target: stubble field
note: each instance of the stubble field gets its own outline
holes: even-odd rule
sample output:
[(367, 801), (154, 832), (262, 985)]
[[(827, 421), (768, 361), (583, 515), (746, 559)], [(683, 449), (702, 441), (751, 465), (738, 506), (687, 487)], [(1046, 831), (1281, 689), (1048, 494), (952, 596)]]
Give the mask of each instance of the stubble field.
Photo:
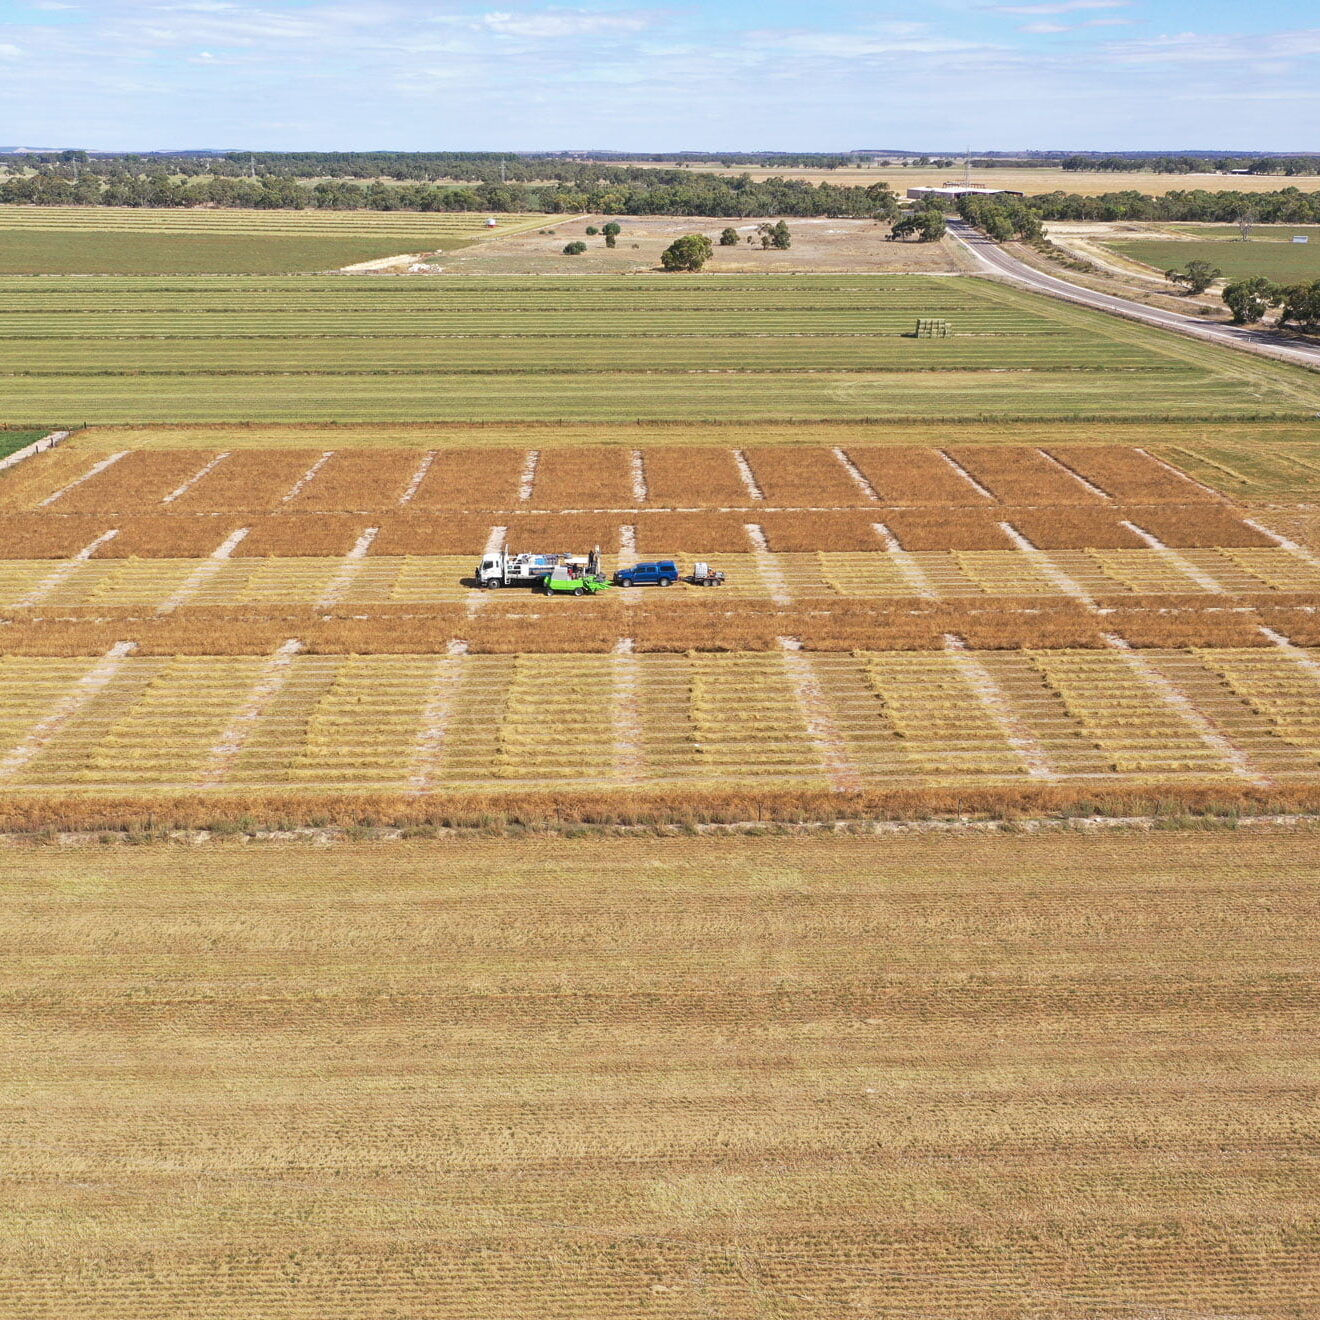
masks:
[(580, 840), (6, 850), (0, 1027), (5, 1057), (24, 1062), (3, 1081), (0, 1315), (14, 1317), (380, 1320), (636, 1317), (959, 1317), (1306, 1316), (1320, 1306), (1314, 1197), (1317, 854), (1312, 834), (1233, 835)]

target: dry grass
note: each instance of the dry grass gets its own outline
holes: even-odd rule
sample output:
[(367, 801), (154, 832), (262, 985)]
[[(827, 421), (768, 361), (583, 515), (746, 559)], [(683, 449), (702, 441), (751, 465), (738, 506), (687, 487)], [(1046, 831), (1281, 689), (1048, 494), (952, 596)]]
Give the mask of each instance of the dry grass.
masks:
[(864, 474), (884, 503), (945, 505), (983, 507), (989, 502), (932, 449), (906, 445), (884, 448), (861, 445), (848, 445), (845, 450), (854, 463)]
[(120, 533), (98, 549), (94, 558), (204, 558), (216, 551), (240, 525), (235, 515), (197, 516), (162, 514), (138, 514), (113, 520)]
[(865, 501), (857, 485), (830, 450), (816, 447), (793, 449), (780, 446), (757, 445), (745, 450), (747, 460), (768, 505), (807, 507), (854, 506)]
[(771, 550), (778, 552), (810, 552), (827, 550), (843, 552), (877, 550), (881, 545), (873, 524), (886, 515), (879, 512), (841, 512), (836, 513), (822, 512), (756, 514), (756, 520), (762, 527)]
[(379, 519), (380, 532), (372, 546), (372, 553), (380, 555), (411, 555), (424, 556), (454, 554), (480, 555), (484, 549), (495, 517), (472, 514), (419, 514), (391, 514)]
[(1046, 450), (1117, 500), (1135, 504), (1158, 503), (1199, 503), (1214, 498), (1193, 481), (1175, 474), (1154, 460), (1126, 446), (1112, 445), (1077, 447), (1049, 444)]
[(639, 555), (660, 556), (686, 554), (699, 558), (715, 554), (740, 554), (749, 552), (749, 543), (745, 525), (754, 515), (735, 513), (700, 513), (694, 514), (642, 513), (636, 517), (636, 544)]
[(666, 445), (645, 447), (643, 451), (649, 503), (671, 507), (742, 507), (751, 501), (729, 448)]
[(336, 452), (298, 494), (286, 506), (292, 511), (334, 512), (372, 511), (395, 506), (405, 490), (418, 465), (418, 455), (413, 450), (380, 450), (366, 451), (342, 450)]
[(56, 516), (36, 513), (16, 512), (0, 517), (0, 559), (64, 559), (76, 554), (119, 521), (103, 516), (76, 515)]
[(1121, 512), (1106, 508), (1026, 508), (1001, 510), (1001, 517), (1019, 530), (1033, 545), (1045, 550), (1096, 548), (1140, 548), (1146, 544), (1130, 530), (1120, 524), (1125, 513), (1131, 515), (1131, 510)]
[(622, 448), (554, 448), (540, 455), (529, 506), (549, 510), (560, 509), (625, 508), (638, 504), (633, 489), (629, 451)]
[(980, 446), (949, 448), (949, 454), (1006, 505), (1096, 505), (1102, 498), (1035, 451), (1025, 447), (1009, 449), (1000, 447)]
[[(408, 506), (412, 511), (451, 510), (457, 511), (512, 508), (518, 503), (520, 479), (526, 456), (524, 448), (491, 448), (440, 449)], [(419, 460), (421, 455), (414, 453), (414, 461)]]
[(162, 500), (199, 472), (215, 454), (204, 451), (135, 451), (73, 489), (49, 506), (53, 512), (97, 514), (149, 511), (159, 507)]
[(372, 517), (366, 514), (311, 513), (280, 515), (252, 520), (250, 533), (235, 550), (235, 557), (250, 558), (273, 556), (288, 557), (332, 557), (346, 555), (372, 522)]
[(1223, 506), (1203, 505), (1196, 507), (1172, 508), (1157, 507), (1124, 511), (1128, 519), (1171, 547), (1183, 548), (1204, 547), (1266, 547), (1274, 544), (1268, 537), (1246, 525)]
[[(353, 1320), (385, 1314), (443, 1320), (750, 1317), (1009, 1320), (1179, 1314), (1301, 1316), (1313, 1310), (1314, 984), (1320, 878), (1312, 830), (1186, 832), (877, 838), (460, 839), (372, 843), (8, 849), (2, 914), (7, 1193), (1, 1210), (0, 1307), (8, 1316)], [(519, 792), (498, 797), (393, 797), (63, 799), (60, 818), (88, 826), (386, 821), (403, 825), (870, 818), (932, 813), (1159, 809), (1158, 796), (1028, 786), (990, 791), (855, 794)], [(1315, 808), (1316, 791), (1188, 788), (1209, 809)], [(6, 796), (0, 826), (46, 825), (50, 805)]]
[(269, 512), (279, 507), (283, 498), (322, 455), (323, 451), (306, 449), (237, 451), (170, 505), (171, 512), (181, 513), (238, 513)]
[(894, 534), (903, 548), (910, 551), (952, 550), (998, 550), (1011, 548), (1012, 543), (997, 523), (1008, 515), (999, 509), (993, 513), (969, 510), (931, 508), (927, 509), (883, 510), (876, 514)]

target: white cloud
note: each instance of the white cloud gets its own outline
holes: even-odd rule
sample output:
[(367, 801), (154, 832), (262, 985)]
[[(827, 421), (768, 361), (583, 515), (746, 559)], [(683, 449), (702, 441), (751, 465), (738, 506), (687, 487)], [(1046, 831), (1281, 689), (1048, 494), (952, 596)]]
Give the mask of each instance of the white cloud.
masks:
[(16, 45), (9, 43), (0, 43), (0, 59), (5, 59), (9, 60), (21, 58), (24, 52), (21, 48)]
[(1024, 33), (1033, 34), (1056, 34), (1076, 30), (1072, 26), (1044, 21), (1021, 25), (1018, 30)]
[(480, 26), (498, 34), (530, 38), (557, 38), (613, 32), (638, 32), (651, 25), (654, 17), (642, 11), (611, 13), (581, 10), (552, 10), (515, 14), (497, 11), (483, 14), (478, 22)]
[(997, 5), (991, 7), (993, 12), (1014, 16), (1057, 15), (1076, 12), (1122, 8), (1127, 7), (1129, 0), (1051, 0), (1053, 2), (1023, 5)]

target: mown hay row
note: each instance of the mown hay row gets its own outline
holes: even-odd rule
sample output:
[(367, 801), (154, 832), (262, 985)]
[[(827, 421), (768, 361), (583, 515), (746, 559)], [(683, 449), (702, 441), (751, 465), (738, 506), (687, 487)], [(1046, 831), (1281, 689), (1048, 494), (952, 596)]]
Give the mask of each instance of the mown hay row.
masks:
[(1064, 446), (1046, 445), (1047, 452), (1119, 501), (1141, 504), (1154, 503), (1173, 503), (1177, 504), (1213, 502), (1215, 498), (1190, 479), (1179, 476), (1146, 454), (1126, 446)]
[(970, 446), (948, 449), (949, 454), (1004, 504), (1032, 504), (1094, 505), (1101, 502), (1101, 497), (1035, 450), (1025, 447)]

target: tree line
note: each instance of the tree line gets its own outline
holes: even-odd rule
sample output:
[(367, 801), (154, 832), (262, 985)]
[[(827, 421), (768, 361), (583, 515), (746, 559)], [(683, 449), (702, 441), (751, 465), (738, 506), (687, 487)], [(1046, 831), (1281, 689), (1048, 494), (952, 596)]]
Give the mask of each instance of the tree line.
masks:
[(357, 183), (345, 180), (304, 181), (272, 175), (256, 178), (209, 176), (188, 180), (155, 169), (141, 174), (100, 175), (85, 171), (76, 178), (50, 171), (0, 179), (0, 203), (51, 206), (192, 207), (449, 212), (577, 213), (599, 212), (623, 215), (688, 215), (742, 217), (770, 214), (798, 217), (890, 218), (897, 210), (897, 200), (885, 182), (862, 188), (777, 179), (758, 181), (682, 171), (641, 170), (631, 179), (628, 172), (610, 173), (586, 187), (566, 182), (537, 183), (489, 182), (472, 185)]
[(1295, 176), (1320, 174), (1320, 155), (1249, 157), (1220, 157), (1212, 158), (1185, 155), (1147, 156), (1102, 156), (1070, 155), (1060, 162), (1061, 169), (1072, 172), (1151, 172), (1165, 174), (1204, 173), (1211, 170), (1222, 172), (1244, 170), (1254, 175), (1276, 175)]

